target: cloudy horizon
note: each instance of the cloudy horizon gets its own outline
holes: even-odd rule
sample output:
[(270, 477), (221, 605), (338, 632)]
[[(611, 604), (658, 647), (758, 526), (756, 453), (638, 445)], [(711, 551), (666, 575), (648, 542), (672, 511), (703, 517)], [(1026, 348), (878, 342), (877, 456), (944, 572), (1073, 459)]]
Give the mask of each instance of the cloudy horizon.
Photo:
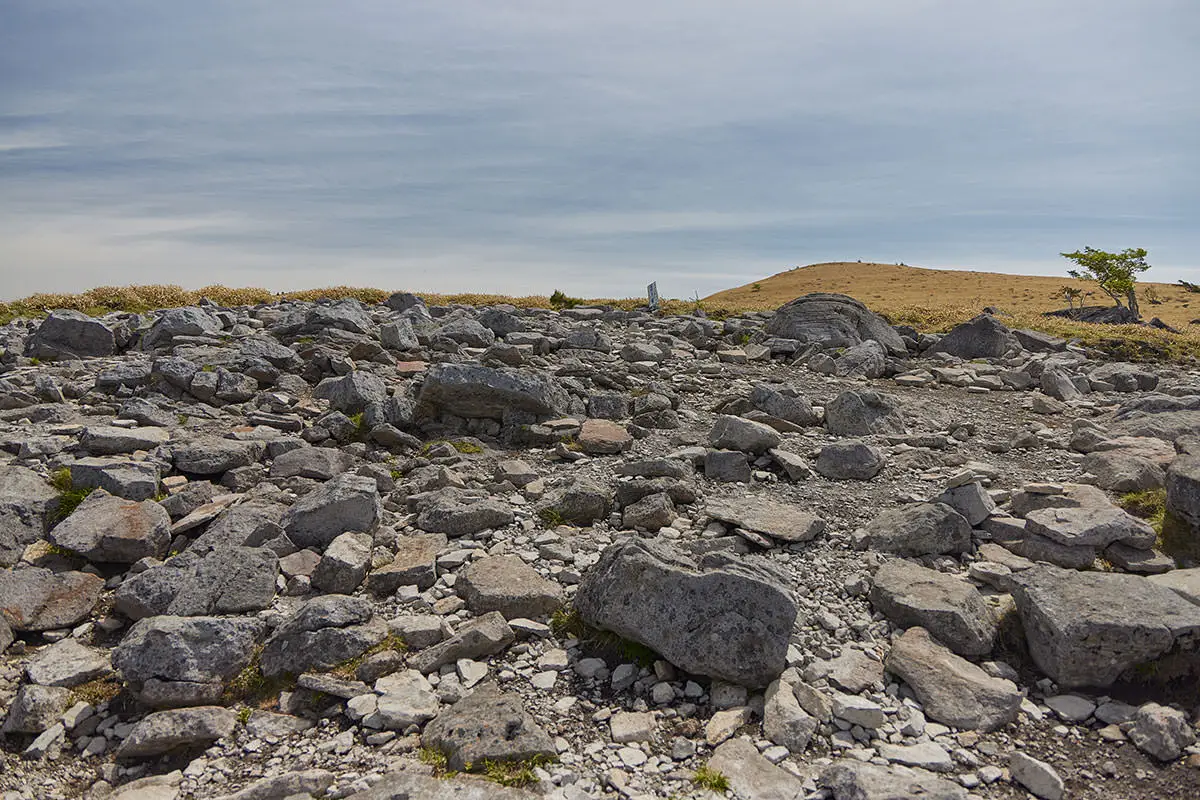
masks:
[(856, 0), (831, 5), (779, 0), (608, 3), (454, 0), (440, 2), (216, 0), (198, 5), (132, 0), (6, 0), (0, 14), (0, 299), (113, 284), (258, 285), (277, 291), (343, 284), (421, 291), (638, 296), (652, 279), (667, 297), (702, 296), (805, 264), (845, 259), (1065, 277), (1069, 264), (1057, 253), (1084, 247), (1149, 249), (1147, 281), (1200, 280), (1200, 106), (1193, 97), (1200, 68), (1200, 8), (1187, 0), (1017, 0), (1003, 4), (947, 0)]

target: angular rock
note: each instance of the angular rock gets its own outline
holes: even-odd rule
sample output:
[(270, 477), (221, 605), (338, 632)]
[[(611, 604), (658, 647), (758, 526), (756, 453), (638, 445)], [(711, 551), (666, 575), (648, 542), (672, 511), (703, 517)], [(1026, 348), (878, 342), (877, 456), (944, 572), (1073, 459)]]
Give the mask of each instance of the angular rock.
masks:
[(608, 547), (581, 583), (573, 603), (586, 622), (646, 645), (682, 669), (751, 687), (765, 687), (782, 672), (796, 608), (784, 581), (764, 562), (748, 559), (737, 560), (727, 554), (709, 553), (697, 561), (667, 543), (651, 540), (628, 540)]
[(1064, 688), (1111, 685), (1130, 667), (1153, 661), (1171, 649), (1181, 639), (1191, 640), (1200, 633), (1200, 609), (1175, 593), (1140, 576), (1092, 572), (1082, 573), (1041, 565), (1014, 575), (1014, 595), (1032, 657), (1042, 671)]
[(627, 528), (641, 529), (654, 532), (669, 526), (676, 517), (677, 511), (668, 493), (663, 492), (648, 495), (623, 509), (622, 525)]
[(1026, 514), (1026, 531), (1070, 547), (1088, 546), (1101, 548), (1116, 542), (1147, 548), (1153, 545), (1156, 539), (1156, 533), (1150, 524), (1133, 516), (1113, 505), (1091, 505), (1074, 508), (1049, 508), (1032, 511)]
[(392, 562), (370, 572), (367, 580), (370, 591), (377, 594), (389, 594), (406, 585), (415, 585), (422, 591), (431, 587), (437, 579), (436, 557), (446, 545), (447, 537), (441, 534), (410, 534), (398, 538), (396, 552)]
[(993, 316), (985, 313), (977, 316), (967, 322), (959, 324), (943, 337), (931, 348), (931, 352), (944, 352), (967, 360), (979, 358), (1000, 358), (1011, 350), (1020, 348), (1018, 341), (1007, 327)]
[(561, 606), (563, 599), (562, 588), (557, 582), (544, 578), (517, 556), (489, 556), (475, 561), (459, 574), (456, 587), (470, 610), (478, 616), (497, 610), (507, 619), (523, 618), (536, 619), (546, 616)]
[(33, 471), (20, 466), (10, 465), (0, 470), (0, 565), (14, 564), (18, 561), (26, 546), (43, 537), (47, 529), (50, 516), (58, 509), (58, 494), (43, 478)]
[(343, 376), (323, 380), (313, 389), (313, 397), (327, 400), (331, 408), (349, 415), (364, 412), (368, 406), (383, 403), (387, 396), (387, 386), (381, 378), (371, 373), (355, 370)]
[(26, 673), (31, 683), (46, 686), (55, 686), (71, 688), (110, 674), (112, 669), (109, 653), (89, 648), (72, 638), (66, 638), (44, 649), (26, 666)]
[(378, 523), (382, 509), (375, 478), (344, 473), (333, 478), (302, 497), (289, 509), (281, 523), (291, 540), (299, 547), (323, 548), (344, 532), (372, 532)]
[(624, 426), (612, 421), (600, 419), (589, 419), (584, 421), (577, 439), (583, 452), (591, 454), (618, 454), (627, 450), (632, 446), (633, 439)]
[(490, 682), (478, 688), (429, 723), (422, 734), (422, 744), (440, 751), (446, 755), (448, 768), (462, 772), (481, 767), (484, 761), (521, 761), (537, 756), (550, 757), (556, 753), (552, 739), (526, 710), (519, 696), (501, 692)]
[(271, 464), (270, 473), (271, 478), (286, 478), (298, 476), (321, 481), (326, 481), (339, 474), (346, 472), (353, 465), (353, 458), (346, 453), (335, 448), (323, 447), (300, 447), (276, 456)]
[(159, 469), (155, 463), (148, 461), (136, 461), (118, 458), (83, 457), (69, 465), (72, 489), (102, 489), (112, 495), (134, 501), (150, 500), (159, 492)]
[(926, 629), (939, 641), (960, 655), (978, 656), (990, 653), (997, 633), (997, 620), (977, 589), (965, 580), (904, 561), (888, 561), (876, 571), (870, 597), (872, 604), (896, 625), (903, 627), (920, 627)]
[(219, 684), (236, 676), (250, 663), (262, 631), (262, 625), (257, 619), (241, 618), (155, 616), (141, 620), (134, 624), (112, 653), (113, 667), (130, 683), (143, 684), (151, 680), (197, 684)]
[(505, 502), (489, 497), (477, 497), (455, 492), (446, 492), (433, 503), (424, 508), (417, 517), (416, 528), (432, 533), (443, 533), (451, 537), (472, 535), (484, 530), (504, 527), (512, 523), (515, 517), (511, 508)]
[(1009, 770), (1013, 780), (1041, 800), (1059, 800), (1064, 796), (1065, 790), (1064, 782), (1053, 767), (1024, 753), (1017, 751), (1010, 756)]
[(59, 309), (51, 312), (30, 337), (25, 350), (27, 356), (49, 361), (60, 360), (75, 360), (92, 357), (113, 355), (117, 350), (117, 336), (112, 326), (79, 311), (68, 309)]
[(295, 674), (312, 670), (327, 670), (358, 656), (384, 639), (388, 631), (386, 623), (373, 618), (372, 604), (363, 598), (340, 595), (324, 595), (304, 603), (275, 630), (265, 643), (260, 662), (263, 675), (270, 677), (282, 674)]
[(918, 503), (889, 510), (874, 518), (866, 527), (855, 532), (853, 537), (856, 547), (905, 556), (916, 556), (967, 552), (971, 545), (971, 528), (967, 521), (951, 507), (940, 503)]
[(878, 341), (893, 356), (904, 356), (908, 352), (900, 336), (883, 318), (871, 311), (862, 303), (845, 295), (829, 293), (811, 293), (795, 299), (781, 307), (767, 323), (763, 331), (772, 336), (819, 344), (822, 348), (836, 348), (849, 347), (866, 340)]
[(827, 478), (835, 480), (869, 480), (877, 475), (884, 467), (885, 457), (881, 449), (862, 442), (850, 440), (827, 445), (821, 448), (813, 467), (816, 472)]
[(1179, 711), (1151, 702), (1139, 708), (1133, 718), (1133, 723), (1127, 732), (1128, 737), (1138, 749), (1161, 761), (1172, 761), (1180, 757), (1186, 749), (1196, 742), (1197, 736), (1186, 715)]
[(971, 526), (978, 526), (997, 509), (995, 503), (980, 483), (973, 481), (962, 486), (950, 488), (932, 501), (947, 504), (964, 517)]
[(351, 594), (359, 587), (367, 574), (370, 564), (373, 540), (371, 534), (347, 532), (335, 538), (329, 545), (311, 576), (311, 585), (321, 592), (335, 594)]
[(50, 531), (48, 538), (54, 544), (77, 553), (91, 561), (130, 564), (147, 557), (158, 558), (165, 554), (171, 542), (171, 523), (169, 515), (159, 504), (149, 500), (138, 502), (112, 496), (100, 488), (90, 494), (69, 516)]
[(39, 734), (51, 727), (58, 721), (71, 703), (71, 692), (65, 688), (27, 684), (20, 687), (9, 705), (3, 724), (0, 728), (0, 734), (24, 733), (29, 734)]
[(766, 690), (763, 716), (763, 730), (766, 737), (776, 744), (784, 746), (793, 754), (800, 753), (806, 749), (819, 724), (817, 719), (807, 713), (800, 705), (790, 685), (776, 679)]
[(732, 790), (739, 797), (753, 798), (757, 800), (795, 800), (807, 795), (801, 779), (772, 763), (759, 753), (753, 743), (741, 738), (731, 738), (718, 746), (707, 764), (710, 769), (726, 777)]
[(222, 707), (210, 706), (160, 711), (150, 714), (134, 725), (132, 729), (116, 751), (115, 757), (120, 760), (151, 758), (180, 749), (206, 747), (219, 740), (231, 736), (238, 718), (234, 711)]
[(908, 432), (903, 415), (897, 403), (890, 396), (871, 390), (849, 390), (840, 394), (825, 407), (825, 424), (830, 433), (839, 436), (863, 436), (873, 434), (902, 434)]
[(522, 412), (541, 418), (561, 416), (569, 409), (568, 394), (555, 383), (538, 373), (495, 369), (475, 365), (442, 363), (432, 366), (428, 371), (417, 398), (417, 414), (424, 416), (447, 414), (461, 417), (503, 419), (506, 413)]
[(208, 552), (189, 550), (165, 562), (128, 578), (116, 591), (115, 610), (134, 620), (162, 614), (188, 617), (243, 613), (268, 608), (275, 596), (280, 559), (268, 548), (227, 547)]
[(202, 438), (175, 442), (171, 447), (174, 465), (180, 472), (199, 475), (217, 475), (232, 469), (256, 463), (261, 458), (265, 448), (262, 442), (217, 438)]
[(766, 425), (731, 415), (718, 415), (709, 434), (709, 443), (713, 448), (731, 450), (760, 454), (779, 445), (781, 438), (774, 429)]
[(416, 654), (409, 659), (410, 665), (425, 675), (448, 663), (453, 663), (462, 658), (473, 659), (499, 652), (514, 641), (515, 634), (500, 612), (490, 612), (464, 624), (448, 638)]
[(805, 427), (818, 424), (820, 419), (807, 399), (799, 395), (787, 394), (767, 385), (759, 384), (754, 387), (749, 398), (750, 403), (757, 409), (776, 418), (781, 419), (798, 426)]
[(820, 785), (832, 792), (832, 800), (906, 800), (910, 798), (925, 800), (967, 800), (968, 794), (964, 788), (925, 771), (893, 766), (886, 767), (849, 759), (841, 759), (822, 770), (819, 780)]
[(104, 586), (104, 578), (84, 572), (66, 572), (54, 573), (47, 569), (36, 567), (24, 567), (12, 570), (0, 570), (0, 613), (14, 631), (41, 631), (72, 627), (86, 618), (96, 606)]
[[(520, 789), (503, 787), (482, 778), (436, 778), (409, 771), (386, 774), (373, 788), (351, 795), (347, 800), (488, 800), (539, 800), (543, 795)], [(246, 800), (276, 800), (272, 798), (254, 798)]]
[(161, 445), (165, 444), (172, 438), (166, 429), (156, 427), (126, 428), (107, 426), (88, 426), (80, 436), (80, 445), (92, 455), (111, 455), (131, 453), (140, 450), (150, 451)]
[(979, 667), (954, 654), (950, 650), (934, 641), (923, 628), (910, 628), (895, 641), (885, 663), (886, 669), (908, 683), (919, 700), (926, 715), (944, 724), (966, 730), (993, 731), (1016, 720), (1023, 695), (1011, 681), (989, 676)]
[(728, 522), (743, 528), (765, 534), (775, 540), (789, 543), (810, 541), (825, 531), (826, 525), (824, 519), (791, 504), (754, 497), (748, 498), (708, 499), (705, 505), (705, 512), (712, 518)]

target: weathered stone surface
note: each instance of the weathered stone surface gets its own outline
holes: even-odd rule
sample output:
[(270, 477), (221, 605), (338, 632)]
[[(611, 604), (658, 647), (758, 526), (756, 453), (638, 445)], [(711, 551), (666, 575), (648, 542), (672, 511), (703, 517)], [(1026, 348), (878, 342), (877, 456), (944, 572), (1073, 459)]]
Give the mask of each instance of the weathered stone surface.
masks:
[(1157, 585), (1171, 589), (1185, 599), (1194, 604), (1200, 606), (1200, 568), (1171, 570), (1163, 574), (1150, 576), (1149, 580)]
[(171, 523), (169, 515), (158, 503), (151, 501), (133, 501), (113, 496), (101, 489), (96, 489), (69, 516), (50, 531), (48, 538), (56, 545), (78, 553), (93, 562), (132, 563), (146, 557), (160, 557), (166, 553), (171, 541)]
[(202, 616), (243, 613), (268, 608), (275, 596), (280, 561), (274, 552), (266, 548), (226, 547), (208, 552), (190, 550), (173, 557), (164, 563), (130, 577), (116, 590), (115, 609), (134, 620), (162, 614), (177, 616)]
[(834, 374), (843, 377), (856, 377), (879, 378), (885, 374), (887, 362), (887, 352), (883, 345), (873, 340), (869, 340), (848, 348), (837, 357), (834, 363)]
[(1139, 576), (1104, 573), (1081, 573), (1048, 566), (1038, 566), (1014, 575), (1014, 596), (1024, 627), (1031, 655), (1040, 668), (1062, 687), (1109, 686), (1130, 667), (1152, 661), (1170, 650), (1179, 639), (1200, 636), (1200, 606), (1193, 605), (1174, 592)]
[(298, 476), (321, 481), (326, 481), (337, 475), (347, 471), (353, 463), (353, 458), (348, 454), (334, 448), (322, 447), (300, 447), (277, 456), (272, 461), (270, 472), (271, 478), (286, 478)]
[(1020, 347), (1015, 337), (1004, 324), (989, 314), (980, 314), (969, 321), (958, 325), (940, 339), (930, 351), (943, 352), (965, 359), (988, 358), (1000, 358), (1009, 351)]
[(381, 378), (371, 373), (359, 370), (355, 370), (343, 376), (323, 380), (313, 390), (313, 397), (327, 400), (330, 407), (349, 415), (361, 413), (370, 405), (383, 403), (387, 396), (387, 386)]
[(774, 417), (801, 427), (816, 425), (821, 421), (809, 401), (801, 395), (780, 390), (772, 386), (761, 384), (755, 386), (748, 399), (753, 407)]
[(874, 518), (866, 527), (855, 532), (853, 538), (857, 547), (904, 556), (915, 556), (967, 552), (971, 543), (971, 528), (967, 521), (951, 507), (940, 503), (918, 503), (889, 510)]
[(181, 472), (199, 475), (217, 475), (238, 467), (248, 466), (259, 461), (265, 449), (261, 441), (201, 437), (172, 443), (171, 449), (174, 465)]
[(1022, 752), (1014, 752), (1010, 758), (1009, 768), (1013, 781), (1022, 786), (1041, 800), (1059, 800), (1064, 796), (1065, 790), (1064, 782), (1053, 767)]
[(849, 347), (866, 340), (879, 341), (891, 355), (902, 356), (907, 352), (902, 339), (883, 318), (871, 311), (859, 301), (845, 295), (828, 293), (811, 293), (795, 299), (781, 307), (765, 326), (766, 333), (776, 337), (816, 343), (825, 348)]
[(968, 795), (965, 789), (948, 780), (925, 771), (899, 766), (882, 766), (849, 759), (840, 759), (821, 771), (819, 784), (831, 792), (833, 800), (906, 800), (913, 797), (922, 800), (966, 800)]
[(372, 545), (372, 538), (370, 534), (351, 532), (346, 532), (334, 539), (329, 545), (311, 576), (312, 587), (326, 593), (341, 594), (352, 594), (362, 582), (366, 575), (370, 565)]
[(1093, 452), (1084, 459), (1082, 465), (1085, 470), (1096, 477), (1096, 484), (1106, 490), (1122, 493), (1148, 490), (1163, 487), (1166, 479), (1163, 467), (1149, 459), (1120, 449), (1108, 451)]
[(934, 641), (923, 628), (912, 627), (895, 641), (885, 663), (886, 669), (906, 681), (921, 702), (925, 713), (939, 722), (966, 730), (995, 730), (1015, 720), (1019, 711), (1022, 694), (1011, 681), (989, 676), (979, 667), (954, 654), (950, 650)]
[(415, 585), (421, 590), (429, 589), (437, 579), (436, 559), (439, 552), (446, 546), (447, 536), (440, 534), (410, 534), (398, 538), (396, 552), (392, 562), (370, 572), (367, 580), (370, 591), (379, 594), (390, 594), (405, 585)]
[(677, 511), (668, 493), (661, 492), (648, 495), (625, 507), (622, 517), (622, 524), (627, 528), (639, 529), (655, 532), (670, 525), (677, 515)]
[(763, 717), (763, 732), (775, 744), (785, 746), (793, 754), (801, 753), (806, 749), (819, 724), (817, 719), (806, 712), (800, 705), (790, 684), (775, 680), (768, 688), (765, 694)]
[(709, 434), (709, 442), (711, 446), (718, 449), (733, 450), (760, 454), (769, 449), (777, 447), (781, 441), (779, 434), (769, 426), (731, 415), (718, 415)]
[(49, 517), (58, 507), (58, 494), (46, 481), (33, 471), (19, 466), (11, 465), (0, 469), (0, 565), (15, 564), (26, 546), (41, 538), (46, 533)]
[(591, 454), (618, 454), (627, 450), (632, 446), (633, 439), (626, 428), (618, 423), (602, 419), (588, 419), (583, 422), (577, 440), (583, 452)]
[(206, 747), (219, 740), (231, 736), (237, 721), (236, 712), (222, 707), (210, 706), (159, 711), (146, 716), (134, 726), (117, 750), (116, 758), (125, 760), (155, 757), (178, 749)]
[[(538, 800), (543, 796), (526, 790), (502, 787), (489, 780), (468, 777), (442, 778), (429, 777), (412, 771), (403, 771), (386, 775), (373, 788), (351, 795), (347, 800), (427, 800)], [(251, 800), (268, 800), (256, 797)]]
[[(213, 800), (281, 800), (298, 795), (302, 797), (306, 795), (319, 796), (335, 782), (335, 776), (332, 772), (322, 769), (311, 769), (286, 773), (261, 779), (252, 783), (241, 791), (219, 797)], [(435, 783), (437, 779), (427, 778)], [(362, 797), (361, 792), (354, 797)]]
[(382, 509), (376, 481), (372, 478), (343, 472), (302, 497), (289, 509), (281, 523), (289, 537), (297, 546), (323, 548), (341, 534), (349, 531), (360, 532), (372, 532), (378, 523)]
[(904, 627), (923, 627), (939, 641), (960, 655), (979, 656), (991, 651), (997, 632), (997, 620), (978, 590), (966, 580), (903, 561), (888, 561), (876, 571), (870, 597), (872, 604), (895, 624)]
[(142, 335), (140, 345), (143, 350), (150, 350), (163, 347), (169, 347), (176, 336), (201, 336), (219, 333), (222, 329), (222, 323), (205, 309), (194, 307), (186, 307), (172, 308), (159, 312), (158, 318), (147, 332)]
[(57, 686), (71, 688), (112, 673), (111, 659), (108, 652), (87, 647), (74, 638), (67, 638), (48, 647), (38, 653), (25, 669), (31, 683), (46, 686)]
[(964, 517), (971, 526), (978, 526), (992, 514), (996, 511), (996, 505), (986, 490), (978, 482), (972, 481), (962, 486), (958, 486), (947, 490), (933, 500), (948, 505)]
[(849, 390), (840, 394), (825, 407), (825, 424), (830, 433), (839, 436), (864, 436), (872, 434), (904, 434), (907, 428), (899, 405), (889, 396), (873, 390)]
[(486, 761), (517, 761), (539, 756), (549, 757), (555, 754), (553, 740), (526, 710), (520, 696), (500, 692), (494, 684), (488, 683), (479, 687), (428, 724), (422, 734), (422, 745), (442, 751), (447, 757), (447, 766), (451, 769), (462, 771), (478, 768)]
[(1166, 493), (1166, 506), (1168, 510), (1188, 521), (1194, 527), (1200, 527), (1200, 455), (1186, 455), (1175, 459), (1168, 468), (1165, 479)]
[(59, 309), (51, 312), (27, 341), (26, 356), (46, 360), (68, 360), (113, 355), (117, 349), (117, 338), (113, 327), (80, 311), (68, 309)]
[(0, 612), (14, 631), (43, 631), (74, 626), (88, 616), (97, 604), (105, 581), (98, 576), (81, 572), (55, 572), (34, 566), (10, 570), (0, 570)]
[(500, 612), (491, 612), (464, 624), (447, 639), (425, 649), (410, 658), (410, 664), (425, 675), (445, 664), (454, 662), (462, 658), (473, 659), (498, 652), (515, 640), (515, 634)]
[(484, 496), (474, 496), (456, 492), (446, 492), (434, 502), (426, 506), (417, 517), (416, 526), (421, 530), (433, 533), (443, 533), (451, 537), (456, 537), (475, 534), (487, 529), (501, 528), (512, 523), (515, 518), (512, 509), (503, 501)]
[(71, 692), (65, 688), (27, 684), (20, 687), (8, 708), (3, 724), (0, 728), (0, 734), (24, 733), (31, 734), (39, 734), (56, 723), (70, 704)]
[(1027, 531), (1064, 545), (1075, 547), (1079, 546), (1102, 547), (1117, 542), (1148, 548), (1154, 544), (1157, 535), (1151, 525), (1110, 504), (1062, 508), (1047, 508), (1029, 512), (1025, 517)]
[(754, 798), (758, 800), (795, 800), (806, 795), (803, 782), (794, 775), (773, 764), (760, 754), (752, 743), (742, 738), (732, 738), (718, 746), (706, 766), (728, 778), (730, 787), (739, 797)]
[(1139, 708), (1133, 717), (1133, 723), (1126, 734), (1138, 749), (1162, 761), (1172, 761), (1180, 757), (1186, 748), (1195, 743), (1197, 738), (1194, 730), (1185, 714), (1177, 710), (1151, 702)]
[(325, 595), (304, 603), (275, 630), (265, 643), (260, 661), (263, 674), (269, 677), (281, 674), (294, 674), (311, 670), (327, 670), (360, 654), (387, 637), (387, 624), (374, 618), (370, 602), (362, 598), (339, 595)]
[(171, 436), (167, 430), (156, 427), (124, 428), (109, 426), (88, 426), (80, 436), (80, 445), (93, 455), (111, 455), (131, 453), (140, 450), (150, 451), (170, 441)]
[(881, 449), (859, 441), (836, 442), (822, 447), (813, 466), (816, 472), (827, 478), (838, 480), (869, 480), (874, 477), (883, 469), (886, 459)]
[(148, 461), (136, 461), (120, 458), (96, 457), (83, 457), (69, 465), (72, 489), (102, 489), (112, 495), (130, 500), (139, 501), (153, 499), (159, 492), (159, 469), (155, 463)]
[(417, 415), (451, 414), (459, 417), (502, 419), (506, 413), (521, 412), (544, 418), (562, 416), (568, 409), (569, 403), (567, 393), (551, 380), (536, 373), (513, 370), (500, 370), (470, 364), (436, 364), (429, 369), (417, 398)]
[(825, 531), (826, 524), (823, 519), (792, 504), (755, 497), (751, 498), (710, 498), (705, 505), (705, 511), (712, 518), (725, 521), (746, 529), (765, 534), (776, 540), (784, 542), (802, 542), (811, 540)]
[(475, 561), (460, 573), (456, 585), (461, 595), (473, 613), (479, 615), (498, 610), (506, 619), (523, 618), (535, 619), (546, 616), (559, 607), (563, 601), (562, 588), (557, 582), (544, 578), (517, 556), (489, 556)]
[(180, 617), (164, 615), (143, 619), (133, 625), (112, 654), (113, 665), (126, 681), (137, 685), (152, 681), (219, 685), (234, 677), (249, 664), (262, 631), (262, 624), (257, 620), (244, 617), (225, 618), (211, 617)]
[[(576, 479), (566, 486), (552, 493), (541, 506), (541, 513), (548, 514), (552, 520), (555, 514), (568, 524), (586, 526), (606, 517), (611, 509), (612, 501), (612, 493), (610, 489), (595, 482), (584, 479)], [(497, 521), (507, 518), (507, 514), (496, 514)]]
[(679, 668), (751, 687), (765, 687), (782, 672), (796, 608), (784, 581), (763, 562), (749, 559), (737, 560), (720, 553), (709, 553), (697, 562), (669, 544), (652, 540), (631, 540), (608, 547), (580, 584), (574, 603), (586, 622), (649, 646)]

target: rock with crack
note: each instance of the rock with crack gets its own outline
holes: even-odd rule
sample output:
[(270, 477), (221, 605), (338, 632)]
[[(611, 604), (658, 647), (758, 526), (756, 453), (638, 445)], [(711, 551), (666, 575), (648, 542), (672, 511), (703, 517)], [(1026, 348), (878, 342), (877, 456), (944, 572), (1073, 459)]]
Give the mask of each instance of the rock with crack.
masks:
[(384, 639), (388, 633), (387, 623), (374, 618), (371, 602), (363, 598), (340, 595), (325, 595), (308, 601), (302, 605), (275, 630), (265, 643), (260, 662), (263, 675), (270, 677), (282, 674), (295, 674), (311, 670), (327, 670), (358, 656)]
[(228, 547), (207, 552), (190, 550), (168, 559), (165, 563), (129, 577), (116, 591), (115, 610), (134, 620), (156, 615), (199, 616), (243, 613), (268, 608), (275, 596), (280, 561), (274, 552), (266, 548)]
[(443, 533), (450, 537), (472, 535), (488, 529), (501, 528), (512, 523), (515, 517), (511, 507), (502, 501), (488, 496), (481, 496), (452, 489), (442, 491), (436, 498), (424, 506), (417, 517), (416, 526), (421, 530), (432, 533)]
[(864, 436), (872, 434), (903, 434), (908, 430), (899, 406), (891, 396), (872, 390), (849, 390), (840, 394), (825, 407), (825, 423), (829, 432), (837, 436)]
[(869, 340), (877, 341), (885, 347), (890, 355), (903, 356), (908, 352), (899, 334), (882, 318), (859, 301), (846, 295), (831, 293), (810, 293), (791, 301), (778, 309), (765, 326), (765, 332), (776, 337), (814, 343), (824, 348), (844, 348)]
[(858, 549), (867, 549), (904, 556), (917, 556), (967, 552), (971, 545), (971, 528), (968, 522), (950, 506), (940, 503), (918, 503), (889, 510), (876, 517), (866, 526), (853, 534), (853, 540)]
[(150, 758), (177, 750), (193, 748), (203, 748), (232, 735), (238, 718), (234, 711), (222, 707), (208, 706), (160, 711), (150, 714), (134, 725), (117, 750), (115, 756), (119, 760), (126, 760)]
[(976, 588), (965, 580), (911, 563), (897, 560), (887, 562), (876, 571), (870, 597), (872, 604), (892, 622), (901, 627), (923, 627), (939, 641), (958, 654), (966, 656), (980, 656), (991, 652), (998, 628), (995, 615)]
[(446, 664), (453, 663), (460, 659), (474, 659), (499, 652), (515, 640), (515, 633), (499, 611), (487, 613), (464, 624), (448, 638), (421, 651), (410, 658), (409, 663), (423, 674), (427, 674)]
[(41, 476), (31, 470), (16, 465), (6, 465), (0, 472), (0, 565), (16, 564), (26, 546), (45, 536), (50, 518), (58, 508), (59, 501), (58, 494)]
[(902, 766), (885, 766), (848, 759), (840, 759), (822, 770), (818, 783), (832, 793), (833, 800), (900, 800), (904, 798), (920, 798), (924, 800), (967, 800), (968, 794), (964, 788), (924, 770), (912, 769)]
[(219, 700), (225, 682), (237, 675), (250, 664), (262, 632), (262, 623), (251, 618), (181, 617), (163, 615), (143, 619), (134, 624), (112, 653), (113, 666), (144, 702), (154, 707), (166, 707), (210, 704)]
[(737, 559), (724, 553), (709, 553), (697, 561), (668, 543), (652, 540), (627, 540), (608, 547), (584, 577), (573, 603), (587, 623), (646, 645), (683, 670), (755, 688), (766, 686), (783, 671), (787, 647), (797, 611), (784, 579), (764, 561), (754, 558)]
[(705, 511), (711, 518), (724, 521), (749, 530), (764, 534), (775, 540), (788, 543), (810, 541), (825, 531), (826, 524), (823, 519), (794, 505), (756, 497), (740, 498), (711, 498), (706, 501)]
[(506, 619), (523, 618), (536, 619), (547, 616), (563, 604), (563, 588), (555, 581), (543, 577), (518, 556), (490, 556), (476, 560), (458, 575), (456, 586), (460, 595), (474, 614), (481, 615), (498, 610)]
[(462, 772), (480, 768), (485, 761), (520, 761), (539, 756), (548, 758), (556, 754), (553, 740), (527, 711), (519, 695), (502, 692), (489, 681), (429, 722), (422, 734), (422, 744), (446, 754), (448, 768)]
[(883, 468), (886, 462), (885, 455), (880, 448), (855, 440), (831, 443), (822, 447), (813, 466), (814, 470), (824, 477), (835, 480), (869, 480), (875, 477)]
[(886, 670), (908, 682), (928, 716), (947, 725), (966, 730), (993, 731), (1016, 720), (1023, 695), (1012, 681), (990, 676), (979, 667), (956, 655), (933, 639), (923, 628), (915, 627), (909, 629), (895, 641), (885, 663)]
[(372, 532), (378, 523), (382, 509), (375, 478), (346, 473), (336, 476), (301, 498), (288, 510), (281, 523), (291, 540), (299, 547), (324, 548), (338, 536), (347, 532)]
[(764, 800), (793, 800), (804, 797), (806, 793), (803, 782), (797, 777), (772, 763), (758, 752), (757, 748), (750, 742), (741, 738), (732, 738), (719, 745), (709, 760), (707, 766), (725, 777), (736, 796)]
[(26, 668), (26, 673), (31, 683), (46, 686), (56, 686), (70, 688), (104, 677), (112, 673), (110, 652), (87, 647), (74, 638), (66, 638), (46, 648), (36, 655)]
[(1083, 573), (1042, 565), (1015, 574), (1013, 595), (1022, 621), (1031, 656), (1042, 671), (1064, 688), (1109, 686), (1132, 667), (1154, 661), (1179, 644), (1194, 640), (1200, 633), (1200, 606), (1193, 605), (1176, 593), (1141, 576), (1090, 572)]
[(503, 419), (506, 415), (520, 412), (542, 419), (561, 416), (569, 409), (569, 398), (564, 389), (548, 378), (532, 371), (502, 370), (477, 365), (444, 363), (431, 366), (417, 396), (416, 413), (420, 416), (452, 415), (457, 417)]
[(165, 554), (171, 542), (171, 523), (169, 515), (158, 503), (149, 500), (138, 502), (112, 496), (102, 489), (96, 489), (69, 516), (50, 531), (48, 538), (56, 545), (80, 554), (91, 561), (130, 564), (147, 557), (158, 558)]
[(89, 573), (69, 571), (55, 573), (41, 567), (23, 567), (9, 570), (0, 570), (0, 614), (14, 631), (22, 632), (26, 631), (35, 632), (72, 627), (86, 618), (96, 606), (104, 586), (103, 578)]

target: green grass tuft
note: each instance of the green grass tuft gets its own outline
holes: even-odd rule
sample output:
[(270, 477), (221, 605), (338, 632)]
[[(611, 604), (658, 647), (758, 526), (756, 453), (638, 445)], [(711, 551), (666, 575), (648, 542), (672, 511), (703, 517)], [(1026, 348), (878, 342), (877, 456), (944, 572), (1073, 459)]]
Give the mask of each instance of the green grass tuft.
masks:
[(534, 768), (553, 763), (554, 759), (546, 756), (536, 755), (530, 758), (520, 761), (496, 761), (488, 760), (484, 761), (481, 770), (485, 778), (505, 787), (522, 788), (535, 784), (537, 779)]
[(706, 789), (717, 792), (725, 792), (729, 790), (729, 782), (727, 777), (718, 771), (711, 768), (707, 764), (701, 766), (697, 769), (693, 778), (694, 785)]
[(58, 505), (53, 515), (53, 522), (61, 521), (70, 515), (92, 492), (94, 488), (78, 489), (74, 487), (73, 482), (69, 468), (64, 467), (54, 472), (51, 476), (50, 484), (59, 492)]
[(549, 624), (554, 634), (560, 639), (574, 638), (591, 647), (627, 662), (632, 662), (642, 667), (651, 667), (660, 656), (653, 650), (642, 644), (622, 637), (615, 633), (595, 628), (584, 621), (575, 607), (563, 607), (552, 613)]

